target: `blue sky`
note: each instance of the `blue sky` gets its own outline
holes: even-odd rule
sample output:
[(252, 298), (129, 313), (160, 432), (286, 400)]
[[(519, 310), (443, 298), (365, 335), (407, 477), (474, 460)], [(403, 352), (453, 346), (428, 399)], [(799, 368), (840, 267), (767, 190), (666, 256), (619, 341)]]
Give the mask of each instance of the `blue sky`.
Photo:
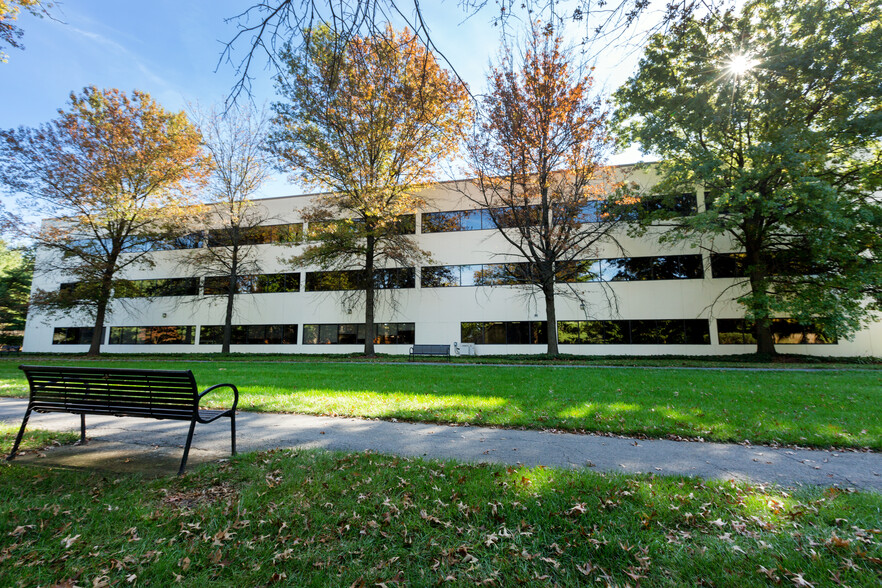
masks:
[[(224, 101), (234, 82), (236, 76), (231, 65), (217, 63), (224, 43), (235, 35), (235, 24), (223, 22), (251, 5), (250, 0), (156, 0), (136, 2), (123, 0), (85, 0), (64, 2), (55, 12), (61, 22), (22, 15), (18, 22), (24, 30), (25, 51), (8, 49), (8, 63), (0, 64), (0, 128), (35, 126), (52, 119), (66, 102), (71, 91), (79, 92), (84, 86), (115, 87), (127, 91), (135, 89), (147, 91), (166, 108), (178, 110), (195, 101), (205, 104)], [(482, 91), (489, 61), (497, 54), (499, 30), (489, 25), (490, 13), (481, 13), (466, 20), (456, 1), (431, 2), (424, 8), (434, 41), (475, 92)], [(619, 61), (613, 54), (595, 71), (598, 87), (613, 89), (624, 81), (636, 64), (636, 54)], [(264, 69), (262, 60), (255, 69), (254, 94), (258, 103), (274, 101), (272, 72)], [(277, 196), (301, 192), (281, 175), (263, 190), (263, 196)], [(612, 163), (634, 162), (640, 155), (633, 150), (614, 157)]]

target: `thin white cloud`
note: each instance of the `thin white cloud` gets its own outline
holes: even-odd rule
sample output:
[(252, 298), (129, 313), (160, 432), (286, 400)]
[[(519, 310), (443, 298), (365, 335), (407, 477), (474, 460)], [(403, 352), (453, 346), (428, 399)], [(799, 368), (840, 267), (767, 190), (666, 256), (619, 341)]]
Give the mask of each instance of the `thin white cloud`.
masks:
[(123, 45), (101, 34), (85, 30), (72, 26), (68, 26), (67, 29), (96, 43), (111, 48), (131, 61), (134, 66), (148, 79), (153, 83), (168, 89), (172, 89), (173, 85), (164, 78), (154, 72), (138, 58), (138, 56)]

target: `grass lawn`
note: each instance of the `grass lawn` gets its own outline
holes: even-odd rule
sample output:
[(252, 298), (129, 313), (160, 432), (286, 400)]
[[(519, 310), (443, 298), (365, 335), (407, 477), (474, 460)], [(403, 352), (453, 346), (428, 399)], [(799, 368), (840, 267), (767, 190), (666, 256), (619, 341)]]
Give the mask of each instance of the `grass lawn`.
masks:
[[(26, 429), (25, 434), (19, 448), (19, 454), (41, 449), (50, 446), (70, 444), (79, 440), (79, 434), (66, 432), (51, 432), (31, 427)], [(5, 459), (11, 449), (21, 424), (7, 424), (0, 422), (0, 459)]]
[(182, 478), (153, 479), (0, 464), (0, 577), (5, 585), (109, 586), (114, 585), (259, 586), (272, 584), (325, 586), (460, 585), (676, 585), (759, 586), (768, 584), (878, 586), (882, 578), (882, 495), (811, 489), (790, 493), (729, 483), (702, 483), (691, 479), (612, 475), (549, 469), (467, 465), (364, 454), (340, 454), (312, 451), (276, 451), (238, 456), (228, 463), (203, 465)]
[[(415, 365), (387, 365), (367, 363), (282, 363), (250, 360), (242, 357), (226, 361), (198, 362), (111, 360), (90, 361), (86, 365), (111, 365), (142, 368), (193, 369), (201, 388), (226, 381), (239, 385), (241, 410), (289, 412), (517, 427), (603, 432), (660, 437), (699, 437), (708, 440), (882, 449), (882, 421), (879, 417), (882, 371), (763, 371), (636, 368)], [(0, 361), (0, 396), (25, 396), (28, 386), (15, 361)], [(231, 394), (223, 391), (209, 399), (205, 406), (230, 406)], [(40, 363), (72, 364), (78, 362), (42, 359)]]

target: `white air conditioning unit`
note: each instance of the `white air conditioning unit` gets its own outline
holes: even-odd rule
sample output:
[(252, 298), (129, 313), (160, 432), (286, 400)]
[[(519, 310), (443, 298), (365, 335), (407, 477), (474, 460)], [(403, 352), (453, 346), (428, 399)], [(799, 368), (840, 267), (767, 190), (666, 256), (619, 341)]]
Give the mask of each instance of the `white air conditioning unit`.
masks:
[(475, 356), (476, 352), (475, 343), (454, 343), (454, 347), (458, 355), (463, 356)]

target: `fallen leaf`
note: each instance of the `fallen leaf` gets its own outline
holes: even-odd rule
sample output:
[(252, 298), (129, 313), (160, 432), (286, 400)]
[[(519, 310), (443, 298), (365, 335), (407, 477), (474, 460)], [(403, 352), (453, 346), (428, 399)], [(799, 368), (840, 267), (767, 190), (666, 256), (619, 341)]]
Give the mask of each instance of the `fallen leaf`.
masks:
[(583, 566), (576, 565), (576, 569), (581, 573), (586, 576), (590, 576), (595, 569), (596, 569), (594, 565), (590, 562), (586, 562)]

